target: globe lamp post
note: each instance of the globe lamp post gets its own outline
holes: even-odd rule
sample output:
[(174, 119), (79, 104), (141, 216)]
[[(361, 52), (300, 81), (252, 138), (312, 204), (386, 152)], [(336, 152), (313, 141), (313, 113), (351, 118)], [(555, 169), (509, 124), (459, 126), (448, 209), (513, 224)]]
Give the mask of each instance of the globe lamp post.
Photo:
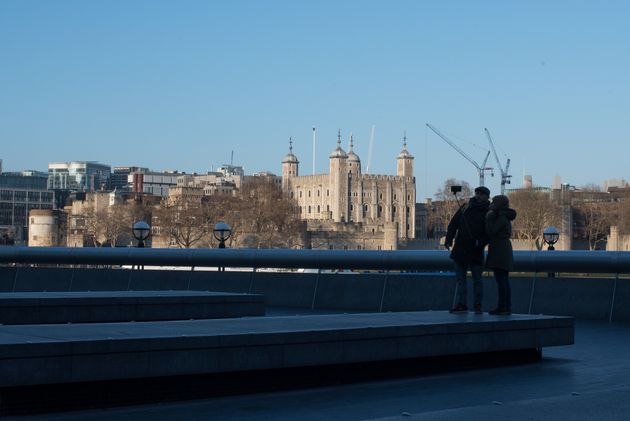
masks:
[(219, 242), (218, 248), (226, 248), (225, 243), (230, 237), (232, 233), (231, 228), (228, 224), (222, 221), (220, 221), (214, 226), (213, 233), (214, 236)]
[(132, 229), (133, 236), (138, 240), (137, 248), (143, 248), (145, 245), (144, 241), (149, 237), (150, 233), (150, 226), (144, 221), (138, 221), (133, 224)]

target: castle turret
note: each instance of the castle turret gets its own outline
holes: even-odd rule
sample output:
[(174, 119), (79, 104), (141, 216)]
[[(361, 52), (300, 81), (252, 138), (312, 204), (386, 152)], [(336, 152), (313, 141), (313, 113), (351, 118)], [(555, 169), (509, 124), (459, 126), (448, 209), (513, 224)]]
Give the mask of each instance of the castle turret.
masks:
[(348, 176), (346, 168), (348, 155), (341, 147), (341, 135), (340, 130), (338, 132), (337, 147), (330, 155), (330, 189), (332, 197), (331, 202), (332, 208), (331, 208), (333, 220), (336, 222), (348, 221), (348, 201), (347, 184)]
[(349, 150), (347, 154), (347, 160), (346, 160), (348, 167), (348, 173), (354, 174), (361, 175), (361, 162), (359, 157), (353, 150), (353, 137), (351, 133), (350, 137)]
[(282, 187), (284, 192), (290, 191), (290, 179), (299, 175), (298, 171), (299, 169), (299, 162), (297, 158), (293, 153), (292, 146), (292, 139), (290, 136), (289, 145), (289, 152), (282, 161)]
[(399, 154), (397, 158), (397, 175), (403, 177), (413, 177), (413, 162), (414, 158), (407, 149), (407, 143), (406, 132), (403, 138), (403, 149)]

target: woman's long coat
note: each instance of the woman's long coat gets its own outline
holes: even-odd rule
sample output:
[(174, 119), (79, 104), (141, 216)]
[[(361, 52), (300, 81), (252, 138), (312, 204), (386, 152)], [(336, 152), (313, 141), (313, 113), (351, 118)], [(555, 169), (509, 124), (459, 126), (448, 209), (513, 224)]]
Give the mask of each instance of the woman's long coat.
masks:
[(506, 208), (495, 211), (489, 211), (486, 216), (486, 221), (485, 226), (488, 243), (488, 252), (486, 262), (486, 267), (492, 269), (502, 269), (508, 271), (513, 270), (513, 251), (510, 238), (512, 233), (512, 226), (511, 221), (515, 219), (517, 213), (512, 209)]

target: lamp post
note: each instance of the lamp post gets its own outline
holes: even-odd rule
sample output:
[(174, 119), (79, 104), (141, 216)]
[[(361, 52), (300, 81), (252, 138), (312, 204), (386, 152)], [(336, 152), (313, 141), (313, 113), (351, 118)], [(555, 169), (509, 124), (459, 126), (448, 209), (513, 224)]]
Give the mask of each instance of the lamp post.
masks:
[[(548, 246), (547, 251), (551, 251), (555, 250), (554, 244), (556, 244), (559, 239), (560, 234), (557, 228), (552, 226), (545, 229), (543, 233), (543, 240)], [(552, 278), (556, 276), (556, 273), (548, 272), (548, 277)]]
[(223, 221), (220, 221), (214, 226), (213, 233), (214, 236), (219, 242), (218, 248), (226, 248), (225, 241), (229, 239), (232, 233), (231, 228), (228, 224)]
[[(214, 227), (213, 232), (214, 237), (219, 241), (218, 249), (219, 248), (223, 249), (226, 248), (225, 241), (230, 238), (231, 234), (231, 228), (228, 224), (223, 221), (219, 221)], [(225, 271), (225, 267), (219, 267), (218, 270), (221, 271)]]
[(145, 246), (144, 241), (149, 237), (150, 233), (150, 226), (144, 221), (138, 221), (133, 224), (132, 229), (133, 236), (138, 240), (137, 248), (142, 248)]
[(554, 244), (556, 244), (559, 239), (560, 234), (557, 228), (556, 228), (552, 226), (545, 229), (543, 233), (543, 238), (544, 242), (548, 245), (548, 249), (546, 250), (555, 250)]

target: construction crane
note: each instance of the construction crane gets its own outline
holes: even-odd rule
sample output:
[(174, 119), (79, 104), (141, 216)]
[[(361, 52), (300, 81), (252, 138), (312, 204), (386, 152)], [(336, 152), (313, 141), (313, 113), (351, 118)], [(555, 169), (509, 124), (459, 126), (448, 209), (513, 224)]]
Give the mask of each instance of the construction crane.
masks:
[(490, 146), (496, 161), (500, 171), (501, 177), (501, 194), (503, 195), (505, 192), (505, 185), (511, 183), (510, 179), (512, 176), (508, 174), (509, 169), (510, 165), (510, 158), (507, 159), (505, 170), (502, 167), (493, 142), (492, 138), (488, 129), (484, 128), (486, 134), (490, 144)]
[(485, 179), (485, 174), (488, 170), (492, 173), (493, 168), (489, 167), (486, 167), (487, 161), (490, 155), (490, 151), (488, 151), (481, 165), (480, 165), (461, 149), (452, 141), (438, 130), (437, 128), (427, 122), (426, 125), (429, 128), (447, 143), (461, 155), (471, 163), (474, 165), (477, 170), (479, 177), (479, 185), (484, 187)]

